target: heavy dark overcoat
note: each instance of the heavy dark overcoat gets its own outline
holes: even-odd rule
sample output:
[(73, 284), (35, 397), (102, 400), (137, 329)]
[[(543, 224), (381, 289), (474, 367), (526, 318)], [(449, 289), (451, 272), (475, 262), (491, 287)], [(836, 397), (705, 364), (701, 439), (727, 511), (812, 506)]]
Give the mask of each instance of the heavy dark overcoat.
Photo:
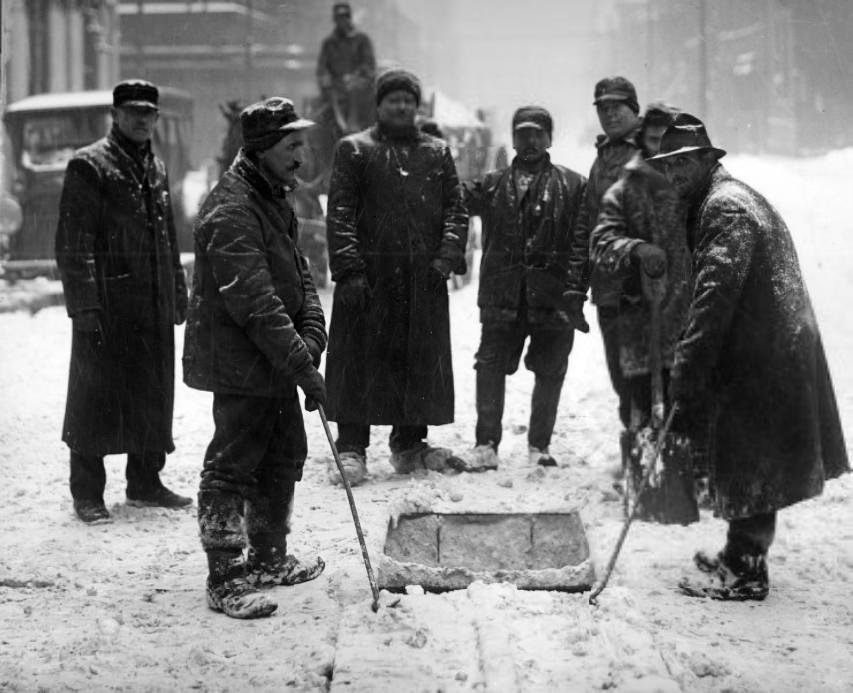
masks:
[(454, 393), (446, 281), (436, 288), (429, 282), (429, 264), (439, 258), (455, 273), (464, 273), (468, 220), (453, 159), (444, 141), (415, 131), (408, 137), (391, 139), (377, 126), (340, 140), (336, 151), (328, 204), (327, 229), (332, 279), (339, 283), (357, 275), (365, 277), (372, 293), (365, 311), (346, 311), (339, 306), (339, 286), (335, 289), (326, 372), (329, 417), (343, 423), (402, 425), (434, 425), (452, 422), (454, 413)]
[(470, 200), (469, 211), (481, 215), (483, 222), (483, 250), (480, 268), (478, 302), (483, 323), (514, 321), (518, 319), (523, 296), (529, 322), (537, 324), (570, 324), (567, 315), (561, 310), (562, 294), (567, 287), (585, 294), (588, 256), (587, 244), (576, 242), (575, 229), (586, 180), (583, 176), (565, 167), (552, 164), (548, 157), (521, 198), (518, 194), (516, 182), (517, 164), (486, 174), (480, 192)]
[(185, 278), (178, 251), (167, 174), (163, 163), (146, 148), (141, 150), (114, 127), (108, 136), (76, 152), (66, 169), (56, 240), (56, 251), (69, 317), (87, 310), (99, 310), (103, 337), (74, 329), (65, 416), (62, 438), (73, 450), (91, 455), (173, 451), (172, 424), (174, 389), (174, 327), (177, 309), (184, 314), (187, 300)]
[(631, 251), (642, 242), (653, 243), (665, 251), (667, 259), (665, 290), (661, 299), (661, 330), (659, 335), (662, 367), (671, 369), (676, 344), (683, 328), (691, 296), (691, 256), (685, 235), (686, 207), (664, 177), (656, 171), (638, 153), (625, 165), (621, 178), (609, 188), (602, 199), (597, 224), (591, 235), (591, 257), (597, 269), (621, 281), (618, 325), (621, 369), (625, 376), (632, 377), (649, 373), (651, 307), (648, 298), (643, 295), (641, 269), (631, 256)]
[(712, 416), (711, 460), (719, 514), (729, 520), (774, 511), (821, 493), (825, 480), (849, 470), (849, 466), (833, 389), (816, 320), (804, 283), (790, 233), (777, 211), (760, 195), (718, 165), (709, 178), (706, 189), (691, 207), (688, 222), (688, 241), (693, 251), (695, 287), (685, 332), (677, 348), (673, 377), (682, 391), (710, 393)]
[(183, 354), (184, 381), (191, 387), (218, 393), (273, 397), (283, 397), (294, 392), (296, 378), (311, 367), (312, 360), (303, 338), (311, 338), (322, 351), (326, 344), (325, 317), (306, 262), (297, 244), (297, 219), (291, 207), (242, 151), (202, 204), (194, 233), (196, 259)]

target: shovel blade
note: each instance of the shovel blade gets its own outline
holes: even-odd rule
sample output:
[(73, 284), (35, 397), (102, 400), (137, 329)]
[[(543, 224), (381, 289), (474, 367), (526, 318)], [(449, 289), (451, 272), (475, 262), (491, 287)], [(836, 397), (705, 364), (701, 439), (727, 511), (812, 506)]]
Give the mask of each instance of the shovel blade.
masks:
[[(693, 452), (689, 437), (671, 433), (667, 438), (654, 472), (639, 501), (636, 515), (638, 519), (666, 524), (690, 524), (699, 520), (699, 514), (696, 491)], [(629, 451), (627, 482), (631, 495), (635, 497), (644, 472), (643, 463), (651, 458), (649, 447), (654, 445), (650, 436), (639, 433), (635, 444)]]

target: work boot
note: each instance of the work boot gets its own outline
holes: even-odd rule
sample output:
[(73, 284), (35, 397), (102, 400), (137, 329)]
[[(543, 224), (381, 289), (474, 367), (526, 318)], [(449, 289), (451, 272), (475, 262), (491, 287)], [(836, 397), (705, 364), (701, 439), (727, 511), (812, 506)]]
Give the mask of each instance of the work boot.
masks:
[(241, 619), (250, 619), (270, 616), (277, 608), (277, 604), (259, 591), (246, 577), (246, 567), (242, 559), (242, 551), (208, 551), (209, 574), (206, 585), (206, 596), (208, 605), (212, 610), (220, 612), (232, 618)]
[(182, 508), (192, 504), (192, 499), (175, 493), (166, 487), (158, 480), (157, 485), (151, 490), (139, 492), (128, 490), (126, 494), (127, 500), (127, 504), (134, 507), (162, 507), (172, 509)]
[[(769, 592), (769, 575), (765, 555), (744, 555), (731, 562), (725, 559), (722, 552), (714, 559), (700, 552), (693, 559), (703, 575), (683, 578), (679, 583), (680, 590), (689, 596), (728, 601), (764, 600)], [(714, 565), (717, 567), (709, 571)]]
[(454, 456), (450, 449), (430, 446), (426, 442), (422, 441), (411, 448), (401, 451), (392, 451), (390, 462), (395, 471), (400, 474), (405, 474), (421, 470), (428, 470), (441, 472), (457, 468), (464, 462), (459, 458)]
[[(365, 456), (353, 451), (344, 451), (339, 454), (341, 465), (344, 474), (350, 486), (355, 486), (359, 485), (365, 481), (367, 475), (366, 462)], [(327, 466), (327, 472), (330, 483), (334, 485), (344, 485), (341, 476), (340, 471), (334, 458), (329, 458)]]
[(301, 561), (291, 554), (286, 554), (286, 550), (273, 548), (260, 549), (250, 548), (248, 553), (247, 568), (247, 578), (251, 584), (259, 588), (267, 588), (277, 586), (291, 586), (312, 580), (320, 576), (324, 570), (326, 564), (321, 557), (317, 556), (313, 562), (308, 563)]
[(471, 450), (466, 452), (461, 459), (461, 464), (455, 468), (459, 471), (470, 472), (481, 472), (489, 470), (497, 470), (499, 463), (499, 458), (496, 449), (491, 443), (477, 445)]
[(98, 524), (106, 524), (113, 521), (103, 502), (85, 499), (75, 500), (73, 502), (75, 512), (80, 520), (87, 524), (93, 525)]
[(529, 446), (529, 458), (530, 464), (534, 464), (546, 467), (556, 467), (558, 462), (551, 456), (547, 447), (542, 450), (532, 446)]

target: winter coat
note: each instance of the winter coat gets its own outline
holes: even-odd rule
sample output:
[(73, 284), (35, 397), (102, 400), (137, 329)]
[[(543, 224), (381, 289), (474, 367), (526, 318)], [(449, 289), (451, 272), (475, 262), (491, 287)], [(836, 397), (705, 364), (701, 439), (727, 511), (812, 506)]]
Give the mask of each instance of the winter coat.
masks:
[(446, 281), (436, 288), (430, 281), (430, 263), (440, 259), (447, 269), (462, 275), (466, 270), (465, 257), (468, 223), (456, 170), (449, 148), (444, 141), (413, 130), (408, 138), (391, 139), (377, 126), (342, 139), (337, 146), (328, 201), (327, 230), (332, 280), (343, 283), (356, 276), (365, 277), (372, 295), (364, 312), (340, 308), (340, 285), (335, 290), (326, 373), (329, 417), (343, 423), (419, 425), (443, 424), (454, 420), (454, 394)]
[(344, 86), (344, 77), (353, 75), (366, 79), (372, 79), (376, 69), (376, 65), (372, 43), (368, 36), (361, 32), (355, 31), (348, 35), (342, 35), (336, 30), (323, 40), (316, 70), (318, 83), (322, 89)]
[(469, 212), (482, 216), (483, 224), (482, 245), (483, 249), (480, 268), (478, 302), (483, 323), (517, 321), (522, 303), (527, 307), (527, 319), (532, 323), (570, 324), (567, 315), (560, 309), (562, 292), (568, 287), (586, 294), (587, 252), (585, 243), (577, 245), (574, 232), (586, 180), (583, 176), (567, 168), (553, 164), (546, 158), (541, 170), (536, 174), (523, 196), (519, 199), (516, 182), (517, 164), (487, 174), (480, 189), (469, 202)]
[(98, 310), (103, 335), (74, 329), (65, 416), (62, 439), (76, 452), (98, 455), (128, 452), (171, 452), (174, 387), (174, 328), (176, 312), (182, 316), (186, 310), (186, 285), (177, 245), (167, 174), (163, 163), (146, 147), (141, 150), (114, 126), (108, 136), (77, 151), (67, 167), (60, 204), (55, 250), (70, 318), (84, 311)]
[(785, 223), (767, 200), (718, 165), (709, 177), (707, 190), (692, 204), (688, 221), (688, 240), (693, 252), (695, 287), (684, 334), (677, 347), (672, 377), (676, 391), (709, 395), (712, 408), (711, 462), (719, 513), (727, 520), (771, 512), (821, 493), (825, 480), (850, 469), (833, 389), (815, 316), (802, 277), (793, 243)]
[(297, 245), (297, 219), (290, 205), (242, 151), (202, 204), (194, 230), (195, 264), (183, 356), (184, 380), (190, 387), (227, 394), (279, 397), (292, 393), (299, 377), (314, 368), (304, 339), (313, 340), (321, 352), (326, 343), (325, 318), (307, 263)]
[[(578, 221), (576, 234), (579, 242), (589, 244), (592, 231), (596, 225), (601, 205), (602, 198), (607, 190), (619, 179), (624, 165), (640, 150), (634, 138), (636, 133), (632, 133), (624, 138), (617, 140), (612, 140), (601, 134), (596, 141), (597, 155), (591, 168)], [(609, 275), (591, 265), (588, 270), (592, 302), (600, 306), (618, 306), (622, 288), (620, 278)]]
[(604, 194), (597, 224), (591, 235), (591, 255), (595, 268), (622, 281), (618, 323), (621, 370), (625, 376), (630, 377), (649, 374), (650, 330), (651, 309), (648, 298), (643, 295), (640, 264), (632, 260), (631, 251), (642, 242), (653, 243), (665, 251), (667, 258), (665, 289), (661, 302), (661, 332), (660, 336), (661, 364), (666, 370), (672, 367), (675, 347), (684, 324), (691, 295), (691, 257), (686, 238), (686, 211), (685, 206), (663, 176), (655, 170), (638, 153), (625, 165), (621, 178)]

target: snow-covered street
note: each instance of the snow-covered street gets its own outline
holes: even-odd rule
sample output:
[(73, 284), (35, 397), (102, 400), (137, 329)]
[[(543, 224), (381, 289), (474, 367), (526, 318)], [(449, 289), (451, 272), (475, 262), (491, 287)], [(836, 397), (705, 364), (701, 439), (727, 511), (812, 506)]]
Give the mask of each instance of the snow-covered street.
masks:
[[(771, 590), (766, 602), (691, 601), (675, 588), (697, 548), (719, 549), (727, 526), (704, 511), (701, 523), (686, 527), (634, 523), (600, 607), (589, 606), (588, 595), (520, 591), (509, 585), (476, 583), (466, 590), (437, 595), (411, 590), (397, 605), (371, 612), (371, 595), (344, 490), (327, 482), (329, 448), (318, 415), (306, 413), (310, 454), (297, 496), (290, 550), (301, 555), (322, 554), (328, 566), (319, 580), (272, 592), (280, 607), (269, 619), (240, 623), (208, 610), (204, 600), (205, 558), (198, 541), (195, 510), (140, 509), (124, 505), (124, 456), (107, 458), (106, 502), (115, 522), (86, 527), (74, 515), (68, 488), (68, 450), (60, 440), (72, 327), (62, 306), (0, 314), (0, 469), (0, 690), (219, 691), (590, 691), (659, 692), (851, 691), (853, 680), (853, 474), (829, 483), (822, 497), (781, 511), (776, 541), (769, 554)], [(390, 515), (413, 499), (434, 508), (455, 511), (581, 511), (597, 572), (602, 572), (622, 526), (622, 499), (612, 491), (612, 469), (619, 465), (618, 422), (592, 306), (586, 306), (592, 333), (576, 337), (551, 451), (561, 466), (548, 469), (528, 466), (526, 434), (533, 377), (523, 369), (508, 380), (500, 470), (479, 475), (394, 475), (388, 461), (387, 428), (375, 427), (368, 455), (369, 482), (353, 491), (375, 567)], [(771, 199), (791, 228), (823, 335), (848, 446), (853, 442), (853, 370), (846, 360), (853, 351), (853, 242), (852, 149), (810, 159), (728, 156), (722, 164)], [(473, 356), (480, 338), (475, 281), (451, 295), (457, 422), (430, 431), (431, 441), (460, 451), (472, 446), (475, 422)], [(195, 496), (204, 451), (212, 434), (211, 395), (177, 384), (174, 426), (177, 451), (169, 457), (162, 479), (176, 492)], [(328, 319), (332, 293), (321, 292)]]

